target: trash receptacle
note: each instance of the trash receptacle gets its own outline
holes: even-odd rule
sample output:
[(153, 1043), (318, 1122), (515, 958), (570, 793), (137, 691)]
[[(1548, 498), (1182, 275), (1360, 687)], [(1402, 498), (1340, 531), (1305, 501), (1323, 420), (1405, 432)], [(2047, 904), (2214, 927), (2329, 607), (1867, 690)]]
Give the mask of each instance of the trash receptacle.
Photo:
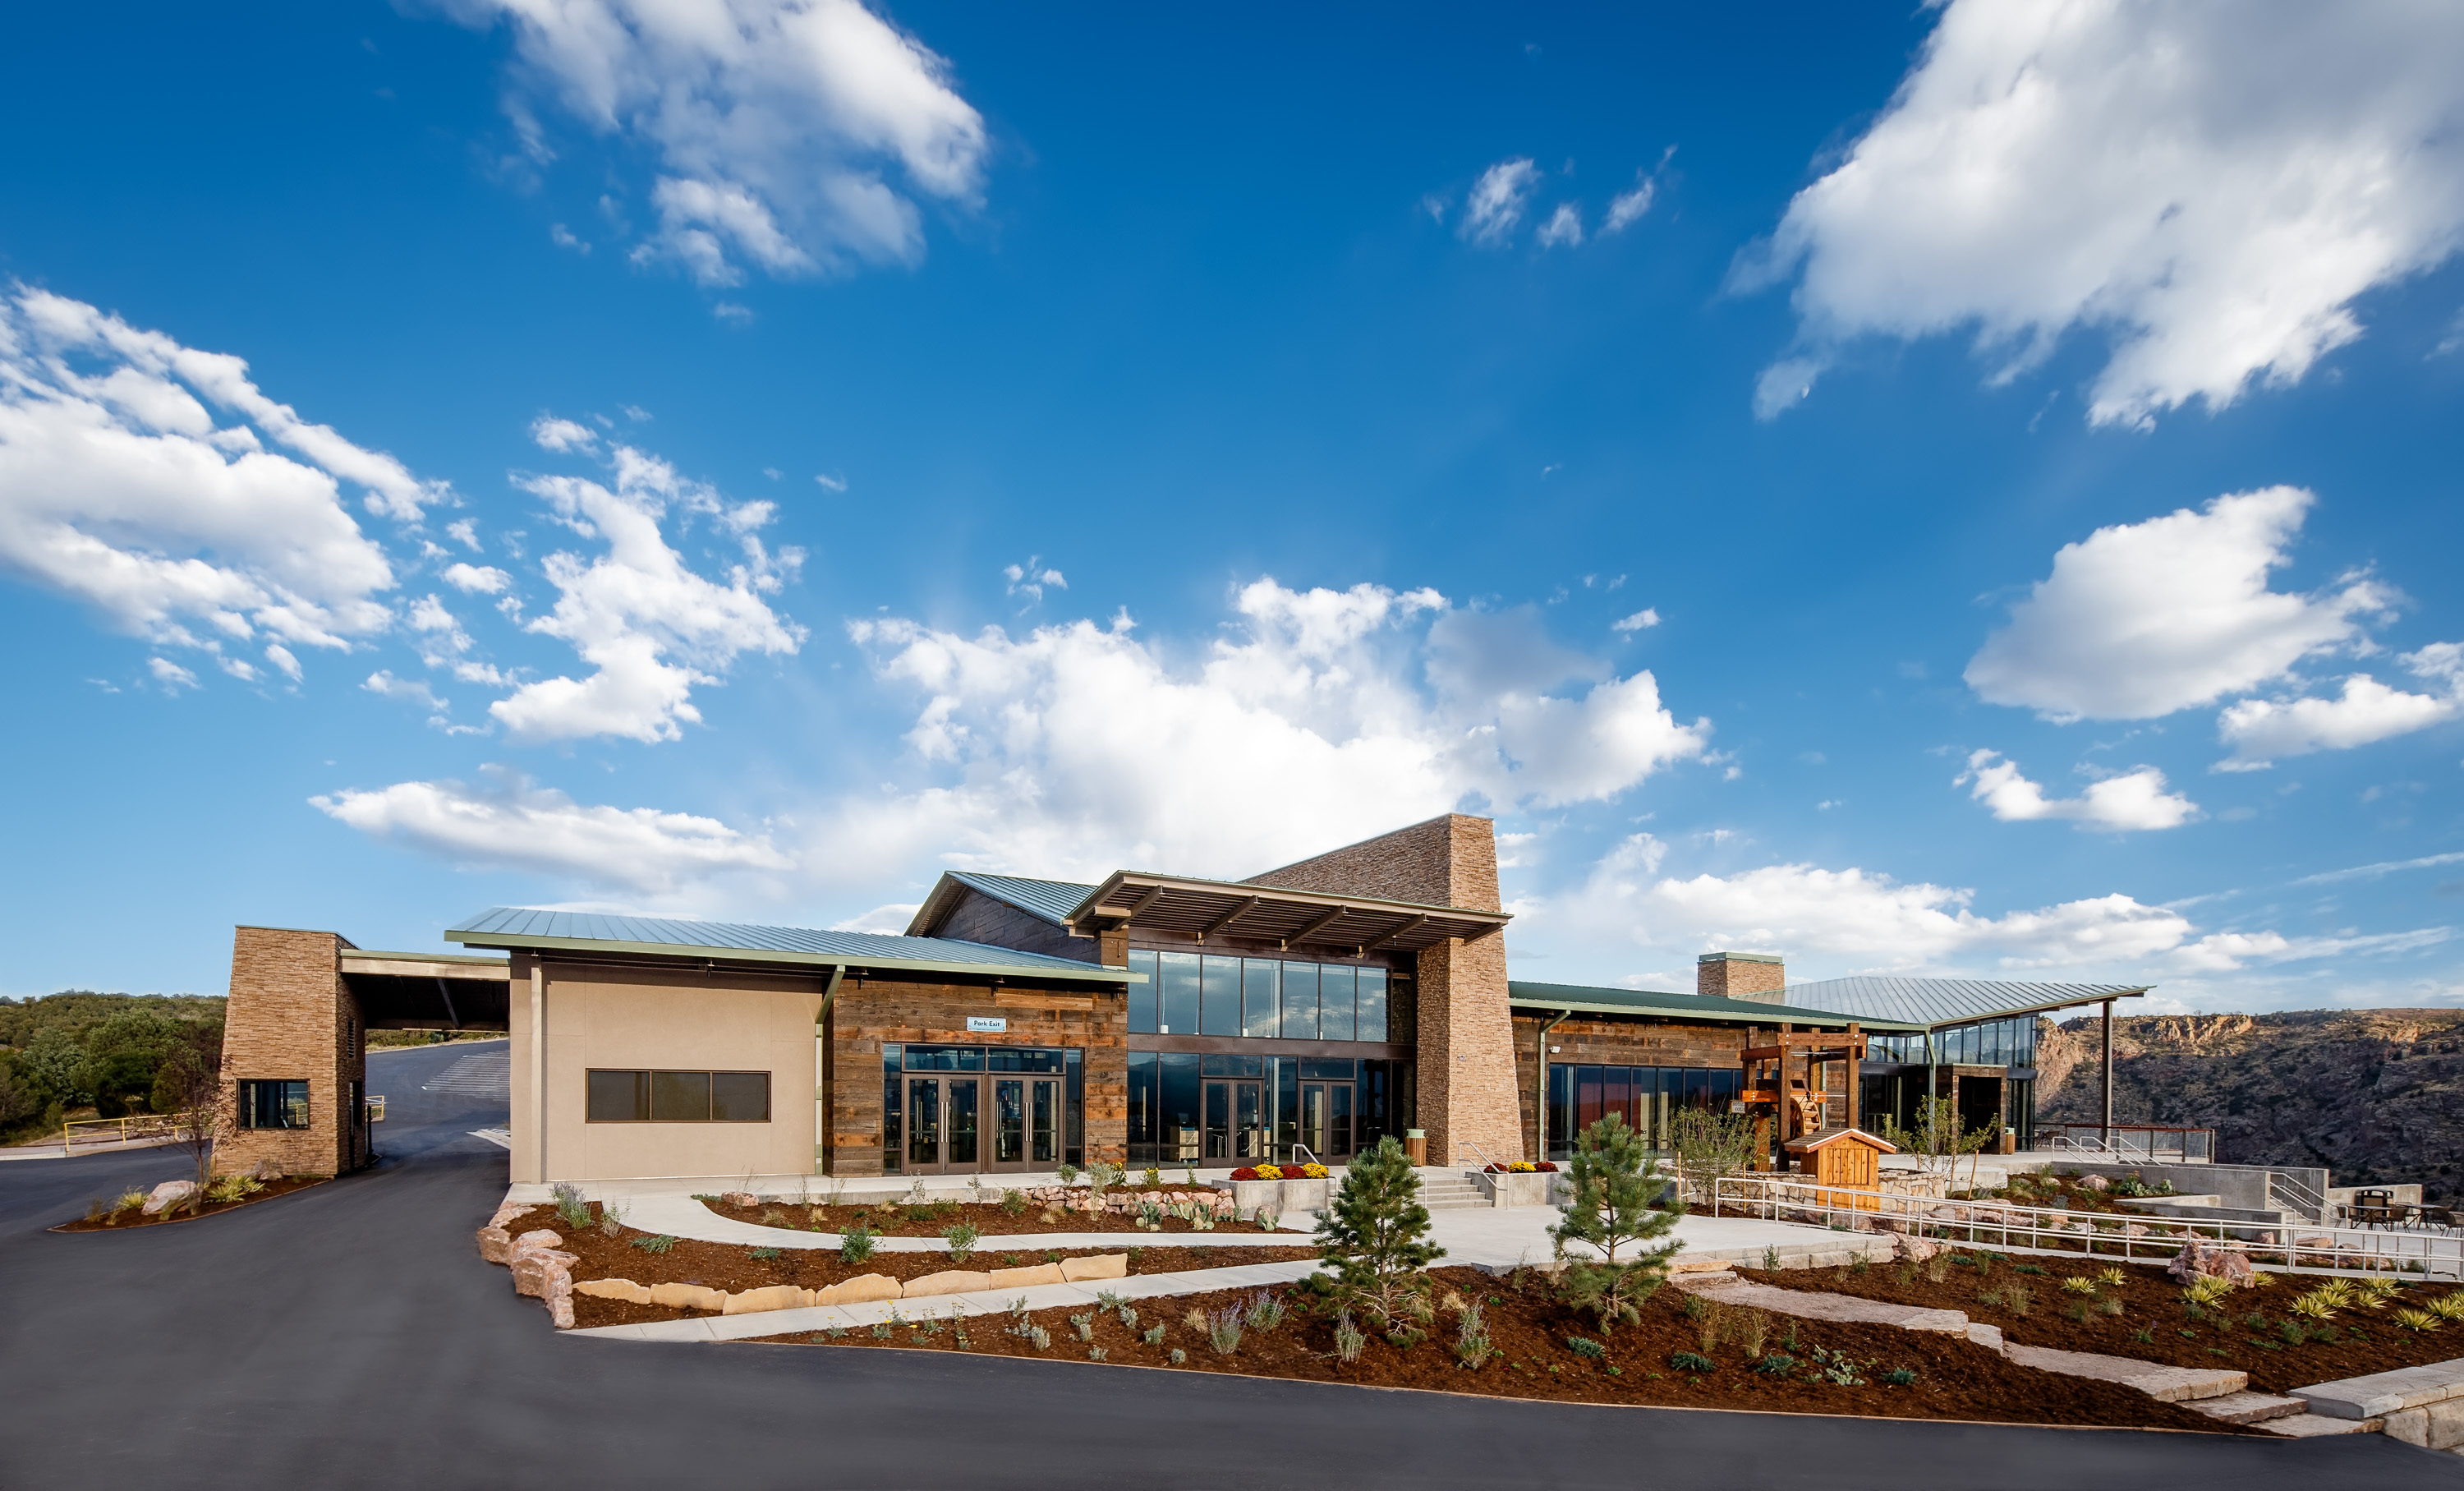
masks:
[(1427, 1144), (1424, 1130), (1408, 1128), (1405, 1132), (1405, 1146), (1409, 1160), (1416, 1168), (1427, 1165)]

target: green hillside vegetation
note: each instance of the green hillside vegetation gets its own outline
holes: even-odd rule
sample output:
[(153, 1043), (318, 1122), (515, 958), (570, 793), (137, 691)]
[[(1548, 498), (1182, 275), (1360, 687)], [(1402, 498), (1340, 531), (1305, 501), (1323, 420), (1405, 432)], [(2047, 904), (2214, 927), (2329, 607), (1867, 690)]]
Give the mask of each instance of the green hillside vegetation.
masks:
[(211, 1066), (219, 1063), (226, 1000), (223, 996), (106, 993), (72, 990), (48, 996), (0, 1000), (0, 1142), (13, 1142), (56, 1130), (63, 1118), (86, 1112), (105, 1117), (164, 1110), (173, 1104), (156, 1092), (166, 1060), (185, 1047)]

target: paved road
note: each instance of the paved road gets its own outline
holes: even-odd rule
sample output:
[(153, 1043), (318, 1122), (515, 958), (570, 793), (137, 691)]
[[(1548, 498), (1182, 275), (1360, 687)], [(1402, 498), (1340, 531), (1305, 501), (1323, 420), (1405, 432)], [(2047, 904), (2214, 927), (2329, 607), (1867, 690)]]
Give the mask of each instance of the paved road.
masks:
[(141, 1233), (72, 1235), (44, 1232), (98, 1195), (180, 1174), (178, 1156), (157, 1150), (0, 1168), (0, 1485), (537, 1487), (825, 1486), (1466, 1486), (1994, 1487), (1997, 1491), (2250, 1488), (2277, 1476), (2314, 1491), (2464, 1486), (2464, 1461), (2377, 1439), (2284, 1443), (2189, 1436), (1541, 1405), (937, 1354), (781, 1347), (643, 1345), (557, 1338), (469, 1241), (505, 1184), (506, 1152), (464, 1133), (504, 1120), (503, 1110), (419, 1086), (468, 1047), (377, 1055), (370, 1087), (389, 1096), (383, 1168), (261, 1207)]

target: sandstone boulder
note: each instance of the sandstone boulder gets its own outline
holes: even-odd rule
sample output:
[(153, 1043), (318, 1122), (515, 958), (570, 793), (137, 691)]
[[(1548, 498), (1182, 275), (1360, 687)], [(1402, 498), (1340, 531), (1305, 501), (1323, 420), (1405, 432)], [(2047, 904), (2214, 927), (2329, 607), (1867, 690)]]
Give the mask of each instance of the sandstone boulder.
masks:
[(2255, 1272), (2247, 1257), (2240, 1252), (2212, 1245), (2195, 1237), (2182, 1249), (2167, 1265), (2167, 1273), (2185, 1285), (2201, 1277), (2227, 1279), (2239, 1286), (2248, 1286), (2254, 1281)]
[(991, 1289), (1006, 1289), (1067, 1282), (1061, 1264), (1053, 1263), (994, 1270), (989, 1275)]
[(1925, 1261), (1934, 1257), (1942, 1251), (1942, 1245), (1934, 1240), (1899, 1233), (1893, 1238), (1895, 1261)]
[(650, 1286), (649, 1303), (670, 1307), (697, 1309), (715, 1313), (723, 1313), (727, 1297), (724, 1292), (702, 1285), (671, 1282)]
[(1129, 1272), (1126, 1253), (1084, 1257), (1066, 1258), (1059, 1264), (1065, 1280), (1073, 1282), (1091, 1280), (1126, 1278)]
[(597, 1298), (605, 1298), (632, 1303), (647, 1304), (651, 1302), (651, 1288), (624, 1279), (604, 1279), (577, 1282), (573, 1286), (574, 1292)]
[(286, 1172), (282, 1165), (272, 1159), (261, 1159), (242, 1173), (259, 1182), (268, 1182), (284, 1178)]
[(809, 1306), (813, 1302), (813, 1292), (791, 1285), (780, 1284), (728, 1294), (724, 1299), (723, 1313), (729, 1315), (762, 1312)]
[(814, 1302), (818, 1304), (852, 1303), (901, 1298), (903, 1290), (899, 1280), (885, 1275), (869, 1274), (860, 1276), (816, 1292)]
[(758, 1197), (752, 1192), (740, 1191), (732, 1191), (722, 1193), (720, 1198), (723, 1204), (733, 1207), (751, 1208), (758, 1204)]
[(990, 1290), (993, 1286), (990, 1273), (950, 1269), (905, 1281), (902, 1292), (905, 1298), (956, 1294)]
[(530, 1204), (507, 1201), (498, 1207), (488, 1225), (496, 1228), (504, 1228), (512, 1221), (539, 1208)]
[(553, 1298), (547, 1302), (553, 1327), (557, 1329), (572, 1329), (576, 1324), (571, 1298), (569, 1293)]
[(159, 1215), (190, 1197), (198, 1189), (192, 1180), (173, 1180), (161, 1183), (152, 1190), (141, 1212), (146, 1215)]
[(570, 1292), (570, 1266), (578, 1259), (576, 1255), (550, 1249), (535, 1249), (516, 1256), (510, 1267), (517, 1295), (546, 1300), (558, 1294)]
[(2101, 1192), (2109, 1189), (2110, 1182), (2106, 1177), (2096, 1175), (2088, 1175), (2080, 1178), (2078, 1182), (2079, 1188)]
[(497, 1264), (509, 1264), (511, 1260), (512, 1237), (501, 1226), (490, 1226), (478, 1230), (475, 1235), (480, 1255), (485, 1261)]
[(558, 1248), (562, 1240), (561, 1235), (549, 1230), (542, 1229), (522, 1233), (512, 1239), (512, 1254), (517, 1258), (523, 1252)]

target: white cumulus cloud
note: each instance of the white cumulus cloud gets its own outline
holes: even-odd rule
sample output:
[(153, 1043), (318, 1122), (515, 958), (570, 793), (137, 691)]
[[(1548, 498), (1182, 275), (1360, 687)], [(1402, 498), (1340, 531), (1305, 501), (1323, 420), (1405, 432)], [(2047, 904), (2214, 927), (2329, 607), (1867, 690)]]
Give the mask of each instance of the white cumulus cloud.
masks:
[(541, 448), (556, 454), (594, 448), (597, 442), (596, 433), (579, 422), (543, 414), (535, 420), (530, 430), (531, 438)]
[(1558, 205), (1552, 215), (1535, 232), (1535, 242), (1543, 247), (1580, 246), (1585, 236), (1580, 208), (1572, 202)]
[(2170, 829), (2189, 821), (2199, 813), (2196, 805), (2181, 794), (2167, 792), (2165, 774), (2151, 765), (2092, 782), (2078, 798), (2049, 798), (2040, 785), (2024, 777), (2015, 763), (2002, 760), (1997, 752), (1980, 749), (1969, 756), (1967, 769), (1953, 785), (1971, 785), (1971, 797), (1985, 805), (2001, 821), (2068, 820), (2087, 829), (2120, 831)]
[(763, 835), (744, 834), (714, 818), (650, 809), (580, 805), (561, 791), (540, 788), (503, 768), (490, 768), (478, 787), (453, 781), (409, 781), (372, 790), (344, 790), (309, 799), (321, 812), (369, 835), (395, 841), (470, 870), (517, 871), (651, 897), (668, 897), (713, 877), (731, 872), (790, 870), (795, 862)]
[(2112, 354), (2095, 379), (2088, 412), (2095, 422), (2137, 424), (2196, 397), (2217, 410), (2259, 380), (2289, 385), (2363, 329), (2352, 303), (2365, 292), (2441, 264), (2464, 236), (2464, 8), (2402, 0), (2246, 0), (2233, 5), (2153, 0), (1951, 0), (1888, 107), (1837, 167), (1794, 198), (1765, 255), (1740, 263), (1740, 284), (1767, 283), (1799, 270), (1800, 351), (1768, 373), (1758, 404), (1767, 414), (1800, 397), (1839, 344), (1861, 333), (1912, 338), (1969, 329), (2003, 379), (2036, 364), (2075, 329), (2109, 335)]
[(2219, 736), (2233, 753), (2218, 766), (2227, 770), (2261, 769), (2275, 759), (2363, 746), (2432, 726), (2464, 715), (2464, 644), (2439, 643), (2401, 657), (2409, 670), (2439, 686), (2437, 693), (2416, 694), (2389, 687), (2366, 673), (2347, 676), (2338, 696), (2244, 700), (2229, 706), (2219, 715)]
[[(541, 570), (561, 593), (551, 612), (528, 623), (528, 630), (566, 641), (596, 670), (585, 678), (556, 677), (533, 681), (490, 708), (517, 741), (547, 741), (610, 735), (649, 742), (678, 738), (681, 723), (700, 721), (689, 696), (693, 686), (716, 682), (740, 653), (794, 654), (803, 631), (777, 615), (762, 597), (777, 590), (803, 557), (793, 548), (770, 554), (757, 533), (775, 514), (770, 502), (728, 503), (710, 486), (682, 478), (668, 462), (620, 445), (613, 451), (614, 489), (586, 478), (559, 476), (529, 478), (521, 485), (549, 501), (560, 520), (580, 537), (604, 541), (606, 551), (589, 560), (562, 551), (548, 556)], [(737, 539), (745, 556), (722, 584), (694, 573), (668, 542), (660, 524), (672, 512), (684, 519), (704, 517)]]
[(1613, 197), (1600, 231), (1603, 236), (1619, 233), (1647, 214), (1654, 202), (1656, 194), (1656, 181), (1648, 176), (1641, 176), (1635, 187)]
[(502, 570), (492, 567), (476, 567), (464, 563), (455, 563), (442, 571), (442, 577), (448, 584), (467, 593), (500, 594), (511, 587), (511, 576)]
[(20, 285), (0, 298), (0, 566), (90, 605), (117, 628), (161, 646), (203, 648), (232, 672), (225, 647), (262, 647), (283, 672), (296, 673), (295, 646), (340, 649), (390, 624), (379, 596), (395, 583), (385, 550), (362, 530), (343, 502), (344, 484), (358, 489), (368, 511), (408, 521), (448, 495), (441, 484), (419, 480), (392, 457), (363, 449), (261, 392), (238, 357), (197, 350), (74, 300)]
[(661, 171), (651, 192), (661, 225), (644, 250), (674, 259), (706, 284), (735, 283), (745, 261), (780, 276), (915, 261), (924, 252), (917, 195), (967, 208), (979, 201), (988, 140), (980, 114), (953, 88), (946, 61), (855, 0), (449, 0), (451, 11), (472, 24), (510, 23), (526, 81), (597, 132), (638, 139), (657, 154)]
[(2305, 657), (2353, 647), (2365, 639), (2359, 618), (2382, 612), (2395, 600), (2391, 590), (2364, 577), (2348, 576), (2316, 594), (2271, 590), (2269, 573), (2289, 561), (2291, 544), (2314, 497), (2308, 491), (2280, 486), (2220, 497), (2197, 512), (2185, 509), (2139, 523), (2108, 526), (2058, 551), (2050, 577), (2037, 583), (1967, 666), (1965, 679), (1987, 701), (2031, 708), (2052, 719), (2133, 719), (2157, 717), (2277, 681)]
[(1533, 161), (1526, 157), (1496, 163), (1482, 173), (1472, 188), (1457, 231), (1463, 239), (1486, 248), (1501, 245), (1508, 238), (1522, 217), (1527, 203), (1541, 175)]
[(1664, 706), (1649, 672), (1619, 678), (1607, 665), (1549, 644), (1529, 609), (1498, 614), (1456, 610), (1433, 590), (1396, 591), (1377, 586), (1293, 590), (1263, 578), (1237, 592), (1233, 632), (1194, 659), (1136, 637), (1127, 618), (962, 635), (901, 618), (859, 620), (848, 628), (886, 681), (913, 688), (923, 701), (906, 740), (936, 781), (916, 790), (847, 798), (823, 835), (855, 876), (935, 857), (957, 866), (1056, 876), (1098, 875), (1126, 864), (1240, 876), (1448, 810), (1474, 794), (1493, 805), (1557, 805), (1611, 798), (1670, 764), (1703, 754), (1709, 723), (1681, 724)]

